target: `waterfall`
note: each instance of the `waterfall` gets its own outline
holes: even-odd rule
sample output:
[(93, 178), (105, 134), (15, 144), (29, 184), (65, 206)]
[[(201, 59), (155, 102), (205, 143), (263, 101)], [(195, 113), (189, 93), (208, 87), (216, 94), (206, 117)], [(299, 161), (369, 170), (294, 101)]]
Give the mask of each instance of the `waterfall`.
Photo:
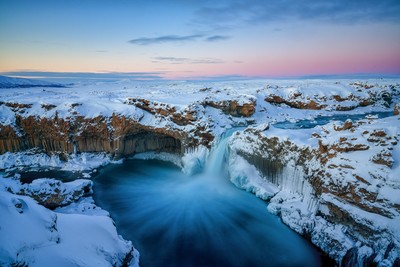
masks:
[(212, 149), (205, 166), (205, 174), (210, 175), (219, 175), (222, 173), (226, 157), (227, 151), (227, 143), (230, 136), (235, 132), (239, 130), (238, 128), (233, 128), (228, 130), (220, 137), (220, 138), (213, 149)]

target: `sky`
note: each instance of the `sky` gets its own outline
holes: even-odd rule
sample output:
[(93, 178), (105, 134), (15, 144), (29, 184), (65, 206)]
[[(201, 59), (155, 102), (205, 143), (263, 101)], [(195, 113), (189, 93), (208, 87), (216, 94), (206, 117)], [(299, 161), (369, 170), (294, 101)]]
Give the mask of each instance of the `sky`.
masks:
[(303, 0), (131, 0), (0, 0), (0, 74), (5, 75), (33, 77), (66, 77), (70, 76), (125, 77), (140, 79), (197, 79), (217, 77), (266, 77), (298, 77), (314, 75), (336, 75), (365, 74), (400, 75), (400, 0)]

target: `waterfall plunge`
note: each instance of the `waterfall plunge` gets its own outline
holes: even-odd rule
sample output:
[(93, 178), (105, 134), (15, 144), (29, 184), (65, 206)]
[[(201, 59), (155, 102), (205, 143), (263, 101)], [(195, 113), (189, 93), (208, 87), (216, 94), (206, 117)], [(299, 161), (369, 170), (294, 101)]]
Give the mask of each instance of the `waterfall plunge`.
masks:
[(188, 176), (171, 164), (153, 160), (127, 160), (123, 164), (106, 167), (95, 180), (95, 201), (109, 211), (114, 219), (121, 234), (132, 241), (141, 254), (140, 262), (143, 266), (265, 266), (266, 262), (270, 266), (318, 266), (318, 258), (309, 244), (282, 224), (278, 218), (268, 213), (264, 202), (253, 195), (237, 188), (230, 183), (224, 171), (224, 165), (227, 149), (227, 140), (234, 130), (223, 135), (210, 154), (203, 172), (196, 175)]

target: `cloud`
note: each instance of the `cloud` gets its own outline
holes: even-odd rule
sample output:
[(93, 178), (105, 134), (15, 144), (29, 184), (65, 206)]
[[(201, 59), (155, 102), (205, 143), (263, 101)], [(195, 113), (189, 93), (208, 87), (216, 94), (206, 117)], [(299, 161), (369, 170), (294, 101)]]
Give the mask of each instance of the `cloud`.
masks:
[(153, 62), (156, 63), (176, 64), (220, 64), (225, 62), (221, 60), (220, 59), (206, 58), (193, 59), (189, 58), (179, 57), (155, 57)]
[(197, 15), (196, 22), (203, 24), (210, 25), (214, 28), (229, 28), (239, 26), (244, 26), (248, 24), (277, 22), (294, 21), (315, 21), (334, 24), (349, 24), (379, 22), (400, 22), (400, 1), (396, 0), (366, 0), (362, 1), (352, 0), (337, 0), (333, 1), (317, 0), (300, 1), (296, 0), (235, 0), (233, 1), (221, 1), (223, 4), (206, 6), (198, 10)]
[(194, 41), (198, 39), (203, 37), (203, 35), (199, 34), (195, 34), (193, 35), (180, 36), (176, 35), (168, 35), (150, 38), (139, 38), (128, 41), (129, 43), (139, 45), (147, 45), (165, 43), (179, 42)]
[(230, 37), (229, 36), (219, 35), (215, 35), (209, 36), (202, 34), (195, 34), (191, 35), (187, 35), (183, 36), (175, 35), (167, 35), (156, 37), (148, 38), (146, 37), (134, 39), (127, 41), (132, 44), (139, 45), (148, 45), (164, 43), (183, 42), (192, 41), (203, 40), (209, 42), (213, 42), (225, 40), (230, 39)]
[(205, 40), (209, 42), (212, 42), (226, 40), (231, 38), (229, 36), (217, 35), (212, 35), (214, 36), (207, 37)]
[(153, 62), (159, 63), (160, 62), (175, 64), (180, 64), (188, 62), (191, 59), (179, 57), (155, 57)]

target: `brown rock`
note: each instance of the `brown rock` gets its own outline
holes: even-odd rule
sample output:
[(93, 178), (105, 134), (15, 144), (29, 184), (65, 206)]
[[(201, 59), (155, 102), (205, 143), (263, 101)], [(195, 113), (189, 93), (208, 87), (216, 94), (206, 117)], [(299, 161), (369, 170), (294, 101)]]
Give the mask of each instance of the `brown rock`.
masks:
[(392, 154), (389, 150), (385, 149), (373, 156), (371, 160), (375, 163), (387, 166), (390, 168), (393, 166), (394, 161), (392, 155)]
[[(142, 125), (137, 121), (121, 116), (114, 115), (110, 118), (100, 116), (93, 118), (76, 117), (73, 119), (61, 119), (56, 116), (50, 119), (31, 116), (26, 118), (17, 115), (16, 124), (16, 129), (8, 125), (6, 126), (0, 125), (0, 153), (21, 151), (33, 148), (38, 148), (47, 153), (52, 153), (62, 155), (65, 159), (64, 153), (72, 154), (75, 150), (78, 152), (106, 152), (119, 157), (147, 151), (163, 151), (175, 153), (181, 153), (183, 149), (182, 145), (189, 138), (185, 132), (171, 129), (157, 128)], [(197, 140), (192, 145), (196, 145)]]
[(350, 120), (346, 120), (346, 122), (344, 123), (342, 127), (334, 126), (334, 130), (336, 131), (340, 131), (352, 129), (354, 127), (352, 121)]
[(241, 105), (235, 100), (229, 100), (219, 101), (207, 100), (203, 102), (204, 107), (205, 106), (210, 106), (214, 108), (220, 109), (226, 114), (236, 117), (249, 117), (254, 114), (255, 110), (255, 105), (256, 105), (255, 101), (251, 100), (247, 103), (245, 103)]
[(265, 101), (270, 103), (273, 104), (285, 104), (293, 108), (299, 109), (320, 110), (326, 107), (328, 105), (324, 104), (320, 104), (316, 102), (313, 100), (300, 101), (295, 99), (284, 99), (279, 96), (275, 95), (271, 95), (267, 97), (266, 96)]
[(184, 125), (193, 124), (191, 123), (197, 120), (195, 111), (188, 109), (187, 108), (183, 114), (177, 111), (175, 107), (168, 104), (163, 103), (155, 101), (150, 101), (145, 99), (139, 98), (129, 98), (125, 103), (127, 104), (134, 105), (151, 113), (155, 115), (159, 115), (163, 117), (168, 117), (175, 123), (179, 125)]

